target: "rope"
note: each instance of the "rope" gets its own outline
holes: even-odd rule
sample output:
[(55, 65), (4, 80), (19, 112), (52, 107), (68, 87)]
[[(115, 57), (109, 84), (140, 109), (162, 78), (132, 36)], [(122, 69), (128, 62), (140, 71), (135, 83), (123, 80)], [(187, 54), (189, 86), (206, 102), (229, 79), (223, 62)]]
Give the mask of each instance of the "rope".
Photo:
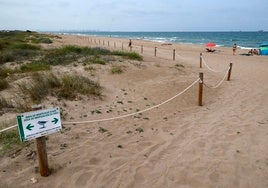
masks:
[[(153, 109), (161, 106), (169, 102), (177, 97), (181, 95), (191, 88), (194, 85), (201, 80), (199, 78), (196, 80), (190, 85), (182, 91), (174, 96), (170, 98), (165, 101), (164, 101), (159, 104), (148, 108), (140, 111), (124, 115), (120, 116), (114, 117), (103, 119), (91, 120), (87, 121), (73, 122), (62, 122), (62, 124), (79, 124), (90, 123), (101, 122), (113, 120), (124, 118), (136, 115)], [(13, 126), (0, 130), (0, 133), (4, 132), (10, 129), (17, 127), (19, 125), (13, 125)]]
[(110, 118), (102, 119), (93, 120), (77, 122), (63, 122), (63, 124), (77, 124), (90, 123), (101, 122), (106, 121), (119, 119), (128, 117), (148, 111), (161, 106), (169, 102), (179, 96), (183, 94), (184, 93), (200, 80), (199, 78), (195, 81), (185, 89), (176, 95), (167, 100), (162, 102), (159, 104), (148, 108), (140, 111), (124, 115)]
[(206, 62), (203, 57), (201, 57), (206, 67), (211, 71), (216, 73), (220, 73), (224, 71), (218, 71), (211, 68), (210, 68)]
[(14, 128), (18, 126), (17, 125), (13, 125), (13, 126), (0, 130), (0, 134), (1, 133)]
[(218, 88), (223, 82), (227, 76), (230, 69), (230, 65), (228, 68), (228, 69), (225, 74), (223, 78), (217, 85), (213, 86), (208, 86), (208, 85), (204, 83), (205, 86), (209, 88), (214, 89)]

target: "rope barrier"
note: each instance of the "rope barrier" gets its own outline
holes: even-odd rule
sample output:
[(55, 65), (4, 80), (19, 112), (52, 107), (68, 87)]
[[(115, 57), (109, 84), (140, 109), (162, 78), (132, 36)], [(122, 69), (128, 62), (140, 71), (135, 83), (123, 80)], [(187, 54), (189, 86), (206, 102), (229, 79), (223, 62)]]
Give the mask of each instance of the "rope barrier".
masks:
[(223, 78), (219, 83), (214, 86), (208, 86), (205, 82), (204, 85), (209, 88), (214, 89), (218, 88), (223, 82), (227, 76), (230, 69), (230, 65), (228, 68), (228, 69), (225, 74)]
[(161, 106), (169, 102), (179, 96), (183, 94), (184, 93), (200, 80), (199, 78), (195, 81), (185, 89), (179, 93), (165, 101), (164, 101), (159, 104), (148, 108), (140, 111), (124, 115), (110, 118), (102, 119), (93, 120), (77, 122), (63, 122), (63, 124), (77, 124), (90, 123), (101, 122), (106, 121), (119, 119), (128, 117), (136, 115), (153, 109)]
[(7, 128), (0, 130), (0, 134), (1, 133), (14, 128), (18, 126), (16, 125), (12, 125), (14, 126), (11, 126)]
[[(194, 85), (201, 80), (199, 78), (196, 80), (186, 88), (182, 91), (174, 96), (160, 103), (159, 104), (148, 108), (140, 111), (128, 114), (120, 116), (114, 117), (103, 119), (91, 120), (87, 121), (71, 122), (62, 122), (62, 124), (77, 124), (92, 123), (108, 121), (113, 120), (124, 118), (136, 115), (141, 113), (146, 112), (153, 109), (161, 106), (169, 102), (177, 97), (181, 95), (191, 88)], [(13, 126), (0, 130), (0, 133), (4, 132), (13, 128), (17, 127), (19, 125), (13, 125)]]

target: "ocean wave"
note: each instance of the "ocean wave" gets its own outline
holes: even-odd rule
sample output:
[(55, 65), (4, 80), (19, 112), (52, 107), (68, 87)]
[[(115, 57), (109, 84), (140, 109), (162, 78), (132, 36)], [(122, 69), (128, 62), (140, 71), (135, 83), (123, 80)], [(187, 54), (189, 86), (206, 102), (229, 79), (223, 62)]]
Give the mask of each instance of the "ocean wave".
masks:
[(237, 47), (244, 50), (257, 49), (259, 48), (246, 47), (240, 46), (239, 46)]
[(258, 48), (259, 44), (267, 40), (267, 32), (258, 33), (254, 32), (64, 32), (67, 34), (87, 35), (96, 36), (112, 36), (118, 38), (130, 38), (135, 39), (152, 41), (159, 42), (169, 42), (189, 44), (198, 44), (205, 45), (207, 42), (212, 41), (216, 43), (220, 47), (232, 47), (236, 43), (240, 49), (251, 49)]

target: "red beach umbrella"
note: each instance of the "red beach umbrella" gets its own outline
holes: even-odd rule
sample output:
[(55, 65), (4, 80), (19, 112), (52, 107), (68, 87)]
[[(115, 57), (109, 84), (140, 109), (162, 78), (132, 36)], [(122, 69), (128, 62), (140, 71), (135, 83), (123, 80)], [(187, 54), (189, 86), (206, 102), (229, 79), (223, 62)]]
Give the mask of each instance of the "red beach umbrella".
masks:
[(215, 47), (217, 45), (213, 42), (208, 42), (210, 43), (206, 43), (206, 47), (210, 47), (208, 48), (212, 47)]

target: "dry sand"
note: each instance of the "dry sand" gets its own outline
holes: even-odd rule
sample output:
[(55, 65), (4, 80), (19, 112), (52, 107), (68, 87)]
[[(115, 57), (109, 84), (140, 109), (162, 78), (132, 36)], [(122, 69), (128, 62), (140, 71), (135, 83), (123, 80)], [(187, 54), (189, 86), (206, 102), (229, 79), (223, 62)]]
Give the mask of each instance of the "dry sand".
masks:
[[(196, 80), (200, 71), (204, 73), (204, 82), (212, 87), (221, 81), (231, 61), (233, 65), (231, 81), (225, 81), (216, 90), (204, 86), (203, 107), (198, 106), (198, 83), (193, 86), (182, 95), (159, 107), (137, 115), (120, 119), (95, 123), (73, 124), (63, 124), (65, 128), (63, 132), (49, 135), (47, 146), (49, 165), (53, 172), (47, 177), (42, 177), (34, 171), (38, 165), (34, 143), (10, 157), (0, 158), (0, 187), (48, 187), (71, 188), (75, 187), (112, 188), (118, 187), (155, 188), (171, 187), (238, 188), (261, 188), (268, 187), (268, 57), (238, 55), (246, 52), (238, 48), (237, 55), (233, 56), (231, 48), (217, 48), (217, 53), (206, 53), (203, 46), (174, 44), (164, 44), (138, 40), (133, 40), (133, 50), (140, 53), (142, 44), (144, 61), (128, 61), (115, 63), (124, 67), (124, 74), (113, 75), (108, 72), (111, 65), (101, 66), (94, 72), (94, 76), (104, 88), (104, 100), (88, 100), (65, 102), (65, 118), (62, 122), (93, 120), (114, 117), (135, 112), (157, 105), (179, 93)], [(126, 51), (128, 40), (122, 39), (69, 36), (65, 35), (62, 40), (58, 39), (52, 46), (59, 45), (73, 44), (87, 46), (97, 46), (95, 42), (104, 47), (113, 49), (123, 47)], [(199, 55), (202, 51), (204, 59), (210, 68), (223, 72), (217, 73), (208, 70), (203, 63), (203, 68), (199, 69)], [(51, 99), (45, 106), (62, 106), (64, 102)], [(86, 74), (82, 67), (69, 67), (79, 74)], [(176, 61), (172, 60), (173, 49), (176, 49)], [(103, 133), (99, 131), (100, 126), (108, 131)], [(155, 46), (157, 47), (157, 54), (155, 58), (154, 54)], [(68, 67), (64, 67), (61, 71), (69, 71)], [(91, 112), (99, 109), (100, 114)]]

